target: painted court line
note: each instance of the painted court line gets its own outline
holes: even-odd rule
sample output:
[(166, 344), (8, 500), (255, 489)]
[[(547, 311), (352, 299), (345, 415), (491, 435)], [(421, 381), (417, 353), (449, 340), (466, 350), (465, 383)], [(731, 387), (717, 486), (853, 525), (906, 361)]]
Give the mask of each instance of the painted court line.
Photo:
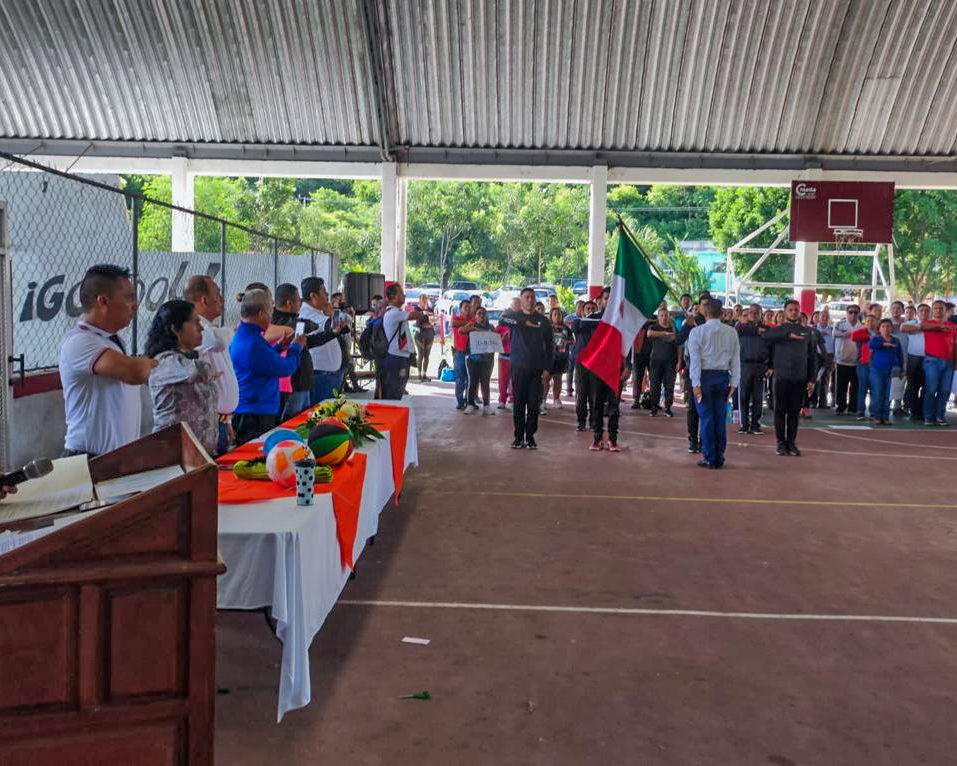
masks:
[[(697, 497), (658, 496), (560, 493), (523, 492), (470, 489), (464, 493), (473, 496), (482, 496), (545, 499), (571, 499), (675, 502), (768, 505), (795, 505), (833, 507), (856, 507), (871, 508), (892, 506), (897, 508), (957, 510), (957, 504), (902, 503), (883, 500), (870, 502), (864, 501), (841, 501), (750, 498)], [(417, 494), (459, 495), (464, 494), (462, 490), (449, 490), (425, 488), (417, 490)]]
[(957, 617), (932, 617), (910, 616), (795, 613), (734, 612), (701, 610), (595, 607), (588, 607), (454, 602), (435, 602), (341, 599), (336, 603), (344, 605), (398, 608), (447, 609), (542, 612), (588, 614), (663, 616), (671, 616), (755, 620), (826, 621), (837, 622), (915, 623), (957, 625)]

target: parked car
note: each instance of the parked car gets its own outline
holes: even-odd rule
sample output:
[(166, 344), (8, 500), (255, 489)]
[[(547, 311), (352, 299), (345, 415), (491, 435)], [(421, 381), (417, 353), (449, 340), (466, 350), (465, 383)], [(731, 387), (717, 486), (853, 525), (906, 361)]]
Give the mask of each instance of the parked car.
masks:
[(448, 289), (436, 303), (434, 308), (437, 313), (444, 311), (447, 315), (451, 316), (457, 313), (458, 306), (461, 301), (471, 299), (472, 291)]
[(477, 283), (470, 281), (454, 281), (449, 284), (449, 290), (464, 290), (473, 291), (479, 289)]

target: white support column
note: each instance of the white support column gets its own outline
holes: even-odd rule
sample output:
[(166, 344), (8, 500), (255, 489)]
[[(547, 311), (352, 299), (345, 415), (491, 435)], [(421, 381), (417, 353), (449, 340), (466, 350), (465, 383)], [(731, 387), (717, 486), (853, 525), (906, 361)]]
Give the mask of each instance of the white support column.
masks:
[(595, 297), (604, 284), (605, 272), (605, 245), (607, 202), (608, 169), (606, 165), (596, 165), (591, 169), (590, 190), (590, 215), (587, 281), (590, 297)]
[(396, 246), (395, 257), (396, 281), (403, 286), (406, 280), (407, 244), (407, 201), (408, 181), (400, 178), (397, 183), (396, 230)]
[(795, 256), (793, 296), (801, 303), (801, 309), (809, 315), (813, 312), (816, 298), (814, 288), (801, 286), (817, 283), (818, 279), (818, 242), (795, 242), (796, 252)]
[(397, 281), (396, 267), (397, 209), (397, 179), (395, 163), (383, 163), (381, 177), (381, 235), (380, 268), (387, 282)]
[(885, 245), (888, 256), (888, 274), (889, 282), (887, 294), (888, 302), (893, 302), (896, 298), (896, 280), (894, 256), (894, 249), (893, 244), (889, 243)]
[[(189, 160), (182, 158), (176, 158), (172, 173), (171, 196), (172, 204), (193, 210), (195, 204), (194, 187), (195, 175), (190, 172)], [(188, 214), (172, 211), (172, 228), (171, 247), (173, 252), (193, 252), (195, 248), (194, 227), (195, 216)]]

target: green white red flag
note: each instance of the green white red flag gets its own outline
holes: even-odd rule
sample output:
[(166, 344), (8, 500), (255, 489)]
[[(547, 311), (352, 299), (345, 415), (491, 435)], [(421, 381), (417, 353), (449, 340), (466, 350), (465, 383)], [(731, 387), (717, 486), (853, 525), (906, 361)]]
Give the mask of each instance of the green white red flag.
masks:
[(653, 317), (669, 287), (653, 273), (644, 255), (619, 222), (618, 229), (619, 240), (615, 267), (608, 301), (598, 327), (587, 346), (582, 350), (579, 360), (583, 365), (615, 391), (619, 388), (623, 358), (631, 348), (639, 331), (648, 318)]

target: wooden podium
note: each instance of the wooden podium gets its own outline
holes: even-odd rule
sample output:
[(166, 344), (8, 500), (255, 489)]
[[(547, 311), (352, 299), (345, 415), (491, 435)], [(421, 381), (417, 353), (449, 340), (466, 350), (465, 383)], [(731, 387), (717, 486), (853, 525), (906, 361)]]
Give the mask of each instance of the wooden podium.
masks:
[(188, 428), (181, 423), (89, 461), (94, 482), (179, 464), (184, 474), (0, 556), (0, 766), (73, 766), (99, 764), (172, 765), (213, 763), (216, 574), (226, 570), (217, 557), (217, 469)]

